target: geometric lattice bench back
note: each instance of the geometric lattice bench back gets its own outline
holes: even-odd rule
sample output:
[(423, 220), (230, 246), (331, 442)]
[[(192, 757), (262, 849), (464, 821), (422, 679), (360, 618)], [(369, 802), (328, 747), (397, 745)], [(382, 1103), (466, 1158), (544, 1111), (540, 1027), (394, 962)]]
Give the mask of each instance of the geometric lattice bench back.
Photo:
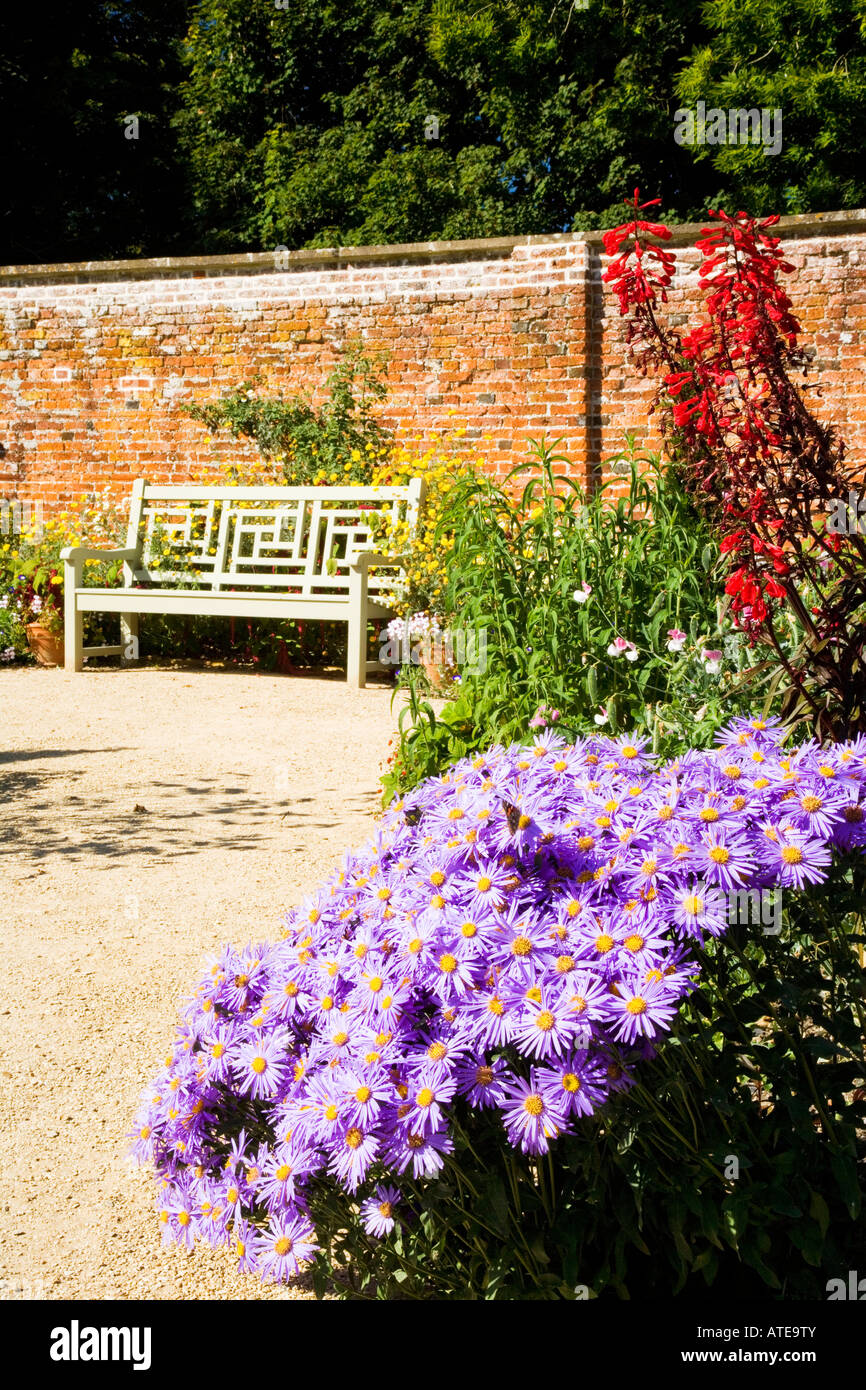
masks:
[[(361, 553), (377, 548), (371, 524), (376, 513), (415, 524), (420, 500), (420, 479), (404, 487), (228, 487), (149, 484), (140, 479), (134, 484), (130, 510), (128, 546), (140, 543), (140, 562), (129, 576), (135, 583), (192, 583), (213, 594), (228, 589), (274, 590), (306, 597), (344, 596), (349, 590), (349, 566)], [(371, 573), (369, 580), (370, 594), (393, 588), (394, 575)]]

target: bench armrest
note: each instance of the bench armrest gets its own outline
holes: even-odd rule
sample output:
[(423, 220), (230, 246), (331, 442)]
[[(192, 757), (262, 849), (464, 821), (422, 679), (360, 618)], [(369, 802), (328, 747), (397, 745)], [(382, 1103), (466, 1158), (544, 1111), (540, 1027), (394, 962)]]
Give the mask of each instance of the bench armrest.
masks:
[(122, 560), (128, 562), (137, 560), (139, 553), (138, 547), (130, 548), (104, 549), (82, 546), (77, 547), (66, 547), (61, 550), (60, 557), (64, 562), (72, 563), (89, 559), (107, 560)]

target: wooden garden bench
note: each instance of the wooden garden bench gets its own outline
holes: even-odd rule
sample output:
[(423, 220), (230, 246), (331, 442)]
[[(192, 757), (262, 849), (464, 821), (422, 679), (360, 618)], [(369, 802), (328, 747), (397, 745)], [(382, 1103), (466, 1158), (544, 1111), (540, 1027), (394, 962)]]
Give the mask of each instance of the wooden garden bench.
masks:
[[(393, 613), (381, 600), (399, 576), (378, 573), (380, 569), (399, 569), (399, 562), (373, 551), (372, 515), (385, 513), (414, 527), (423, 498), (423, 481), (418, 477), (403, 487), (257, 487), (152, 485), (140, 478), (133, 484), (126, 548), (111, 550), (69, 546), (60, 553), (65, 565), (65, 668), (80, 672), (87, 657), (101, 655), (136, 656), (139, 615), (152, 613), (257, 618), (344, 621), (348, 624), (347, 682), (356, 688), (366, 685), (367, 622)], [(119, 613), (121, 626), (120, 645), (83, 647), (83, 613)], [(87, 559), (123, 561), (123, 588), (90, 588), (83, 585), (83, 568)]]

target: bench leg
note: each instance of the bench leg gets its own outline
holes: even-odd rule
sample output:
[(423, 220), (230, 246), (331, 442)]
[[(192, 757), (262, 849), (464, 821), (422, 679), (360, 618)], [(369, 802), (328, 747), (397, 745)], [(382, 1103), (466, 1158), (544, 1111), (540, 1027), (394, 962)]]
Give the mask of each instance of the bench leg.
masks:
[(76, 588), (81, 585), (83, 565), (81, 561), (71, 561), (67, 559), (64, 563), (64, 669), (68, 671), (82, 672), (84, 663), (83, 646), (84, 614), (76, 609)]
[(133, 662), (139, 660), (139, 613), (121, 613), (120, 618), (120, 637), (123, 662)]
[(352, 567), (349, 572), (350, 594), (350, 613), (348, 629), (347, 683), (354, 688), (364, 688), (366, 684), (367, 609), (366, 594), (366, 573)]
[(367, 634), (367, 624), (365, 619), (359, 619), (353, 615), (349, 622), (348, 639), (347, 682), (352, 688), (364, 688), (366, 684), (366, 676), (367, 664), (366, 658)]

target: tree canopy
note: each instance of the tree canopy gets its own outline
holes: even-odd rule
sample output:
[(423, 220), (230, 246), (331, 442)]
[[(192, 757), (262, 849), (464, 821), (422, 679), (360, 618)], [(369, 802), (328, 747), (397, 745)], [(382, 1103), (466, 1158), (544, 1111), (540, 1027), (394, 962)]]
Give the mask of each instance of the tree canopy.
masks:
[[(866, 177), (860, 132), (866, 110), (866, 0), (711, 0), (694, 7), (677, 0), (295, 0), (82, 0), (47, 17), (43, 7), (7, 7), (0, 19), (0, 101), (5, 169), (0, 259), (9, 262), (413, 241), (607, 227), (621, 219), (621, 198), (635, 186), (662, 198), (668, 221), (701, 218), (709, 204), (763, 213), (819, 211), (864, 204)], [(768, 154), (763, 143), (678, 143), (674, 136), (677, 110), (702, 107), (780, 110), (781, 150)]]

